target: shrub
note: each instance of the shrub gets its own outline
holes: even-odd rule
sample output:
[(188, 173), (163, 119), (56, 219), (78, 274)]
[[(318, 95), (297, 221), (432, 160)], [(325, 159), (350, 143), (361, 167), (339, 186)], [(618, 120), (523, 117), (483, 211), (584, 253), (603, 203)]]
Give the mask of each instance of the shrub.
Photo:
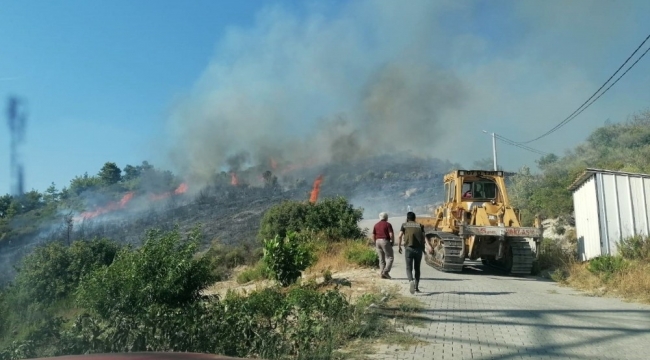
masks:
[(624, 239), (621, 239), (618, 245), (618, 250), (621, 256), (627, 259), (635, 260), (642, 259), (650, 259), (650, 237), (638, 235)]
[(353, 263), (361, 266), (370, 267), (379, 267), (379, 259), (377, 254), (375, 250), (364, 243), (366, 242), (351, 242), (349, 246), (345, 250), (344, 255), (347, 260)]
[(312, 205), (305, 219), (305, 227), (317, 231), (323, 231), (332, 239), (353, 239), (365, 237), (364, 232), (358, 227), (358, 223), (363, 217), (363, 211), (360, 209), (354, 209), (352, 205), (343, 197), (326, 198), (315, 205)]
[(260, 260), (256, 265), (245, 270), (238, 274), (236, 281), (240, 284), (244, 284), (253, 281), (268, 279), (272, 278), (272, 275), (265, 262)]
[(0, 351), (0, 360), (13, 360), (34, 358), (37, 357), (35, 344), (31, 341), (13, 341), (9, 347)]
[(302, 272), (316, 261), (313, 251), (300, 237), (298, 233), (290, 232), (287, 236), (283, 238), (276, 236), (272, 239), (264, 240), (264, 255), (263, 259), (273, 277), (283, 286), (287, 286), (293, 283), (300, 277)]
[(260, 239), (271, 239), (277, 235), (281, 238), (286, 237), (288, 232), (297, 232), (302, 230), (306, 227), (305, 220), (307, 213), (312, 205), (300, 202), (288, 200), (272, 207), (266, 211), (261, 221), (259, 235)]
[(260, 239), (270, 239), (277, 235), (282, 238), (290, 232), (300, 232), (308, 230), (325, 233), (330, 239), (357, 238), (364, 237), (365, 233), (358, 227), (358, 221), (362, 219), (362, 210), (353, 208), (344, 197), (326, 198), (315, 204), (292, 201), (286, 201), (269, 209), (264, 215), (261, 221), (259, 235)]
[(605, 279), (609, 279), (614, 274), (621, 271), (626, 268), (627, 264), (624, 258), (619, 256), (615, 256), (605, 255), (594, 258), (589, 261), (588, 268), (591, 272), (595, 274), (599, 274), (604, 275)]
[(121, 246), (115, 242), (103, 239), (98, 239), (90, 241), (74, 241), (70, 247), (65, 246), (60, 242), (54, 242), (38, 248), (24, 258), (22, 265), (19, 269), (15, 282), (16, 290), (24, 297), (23, 301), (40, 303), (48, 305), (65, 298), (76, 289), (82, 277), (99, 267), (111, 264)]
[(1, 289), (0, 292), (0, 338), (4, 338), (4, 334), (7, 329), (7, 325), (9, 324), (8, 314), (9, 312), (9, 308), (6, 299), (6, 295)]
[(96, 312), (106, 319), (115, 313), (124, 314), (136, 314), (153, 305), (163, 305), (173, 307), (183, 306), (199, 298), (201, 290), (214, 281), (209, 259), (202, 257), (196, 260), (193, 256), (200, 243), (199, 230), (193, 230), (184, 242), (177, 228), (169, 232), (154, 230), (148, 231), (144, 245), (137, 250), (125, 249), (120, 251), (110, 266), (99, 268), (81, 282), (78, 294), (78, 302), (84, 308)]
[(253, 249), (247, 245), (229, 246), (216, 243), (212, 243), (214, 244), (205, 252), (204, 256), (210, 261), (214, 276), (216, 281), (222, 281), (228, 279), (231, 275), (233, 268), (243, 265), (250, 265), (254, 264), (261, 259), (261, 253), (258, 253), (259, 248)]
[(551, 239), (546, 238), (541, 241), (539, 250), (540, 252), (538, 260), (535, 265), (537, 271), (546, 270), (554, 270), (560, 268), (564, 268), (575, 260), (575, 255), (562, 247), (561, 242)]
[(60, 334), (59, 353), (71, 354), (109, 352), (162, 351), (214, 353), (230, 356), (275, 359), (297, 359), (332, 358), (333, 351), (351, 339), (378, 335), (386, 329), (386, 320), (379, 316), (379, 311), (368, 307), (369, 301), (360, 301), (357, 305), (350, 304), (338, 290), (332, 290), (322, 293), (316, 290), (303, 287), (294, 287), (289, 289), (269, 288), (253, 292), (247, 296), (228, 293), (221, 301), (194, 302), (178, 308), (171, 308), (165, 305), (155, 305), (133, 316), (119, 314), (105, 320), (88, 314), (79, 316), (71, 327)]

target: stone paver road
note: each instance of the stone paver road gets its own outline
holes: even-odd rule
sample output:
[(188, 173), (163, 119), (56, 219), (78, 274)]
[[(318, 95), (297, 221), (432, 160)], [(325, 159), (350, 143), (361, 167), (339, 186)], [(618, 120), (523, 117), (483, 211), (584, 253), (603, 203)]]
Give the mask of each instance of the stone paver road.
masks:
[[(403, 254), (399, 255), (395, 246), (395, 261), (391, 275), (394, 279), (381, 281), (400, 285), (403, 293), (409, 296), (414, 296), (425, 303), (424, 314), (428, 320), (423, 327), (409, 327), (408, 331), (426, 343), (405, 350), (397, 346), (381, 346), (373, 357), (379, 359), (549, 359), (553, 358), (590, 359), (650, 359), (650, 306), (630, 303), (611, 298), (590, 297), (581, 293), (535, 277), (517, 277), (507, 276), (483, 267), (479, 262), (467, 262), (463, 273), (446, 273), (438, 271), (422, 263), (421, 294), (409, 295)], [(403, 218), (394, 219), (389, 219), (398, 233)], [(373, 221), (362, 221), (362, 227), (372, 228)]]

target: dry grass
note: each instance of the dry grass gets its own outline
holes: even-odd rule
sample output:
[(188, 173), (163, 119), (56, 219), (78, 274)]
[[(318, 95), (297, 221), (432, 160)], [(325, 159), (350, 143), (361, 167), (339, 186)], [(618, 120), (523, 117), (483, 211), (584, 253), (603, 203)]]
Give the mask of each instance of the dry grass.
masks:
[(625, 269), (615, 272), (608, 278), (599, 274), (595, 274), (588, 270), (588, 263), (581, 264), (577, 263), (570, 264), (566, 271), (567, 275), (561, 282), (572, 287), (585, 291), (595, 296), (605, 296), (618, 297), (630, 301), (645, 303), (650, 305), (650, 264), (646, 261), (632, 261)]
[(333, 273), (339, 272), (359, 267), (347, 261), (344, 255), (345, 249), (350, 245), (351, 241), (344, 241), (335, 243), (329, 242), (320, 242), (316, 244), (317, 262), (305, 271), (305, 275), (320, 274), (328, 270)]

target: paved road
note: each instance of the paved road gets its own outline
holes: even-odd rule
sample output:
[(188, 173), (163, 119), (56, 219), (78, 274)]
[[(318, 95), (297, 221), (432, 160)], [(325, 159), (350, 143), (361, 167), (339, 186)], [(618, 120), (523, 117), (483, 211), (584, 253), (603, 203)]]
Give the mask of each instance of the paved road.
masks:
[[(592, 297), (535, 277), (515, 277), (507, 276), (483, 267), (479, 262), (469, 262), (462, 273), (444, 273), (422, 264), (421, 294), (409, 295), (403, 255), (398, 254), (395, 246), (395, 263), (391, 273), (393, 280), (381, 280), (401, 285), (402, 292), (409, 296), (415, 296), (426, 304), (424, 312), (428, 320), (424, 327), (410, 327), (409, 332), (428, 343), (404, 350), (398, 347), (382, 346), (373, 358), (380, 359), (549, 359), (553, 358), (592, 359), (650, 359), (650, 306), (628, 303), (616, 299)], [(389, 219), (397, 232), (403, 218)], [(360, 225), (371, 228), (375, 221), (366, 221)]]

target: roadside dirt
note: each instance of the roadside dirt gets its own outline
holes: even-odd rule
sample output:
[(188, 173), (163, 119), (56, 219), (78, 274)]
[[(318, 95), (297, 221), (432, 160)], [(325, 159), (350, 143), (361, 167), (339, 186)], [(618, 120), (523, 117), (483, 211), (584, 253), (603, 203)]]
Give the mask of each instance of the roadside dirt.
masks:
[[(338, 286), (340, 291), (351, 298), (349, 299), (353, 301), (364, 294), (370, 293), (385, 292), (397, 286), (389, 280), (380, 278), (377, 269), (361, 268), (351, 268), (340, 271), (331, 271), (331, 278), (324, 288), (333, 288)], [(244, 284), (240, 284), (236, 282), (237, 275), (246, 268), (244, 267), (236, 268), (230, 279), (226, 281), (217, 282), (204, 291), (204, 295), (217, 295), (222, 298), (226, 295), (228, 291), (244, 295), (254, 291), (274, 286), (275, 282), (268, 280), (251, 282)], [(313, 281), (317, 284), (322, 285), (327, 280), (322, 272), (309, 270), (303, 275), (302, 282), (306, 282)]]

